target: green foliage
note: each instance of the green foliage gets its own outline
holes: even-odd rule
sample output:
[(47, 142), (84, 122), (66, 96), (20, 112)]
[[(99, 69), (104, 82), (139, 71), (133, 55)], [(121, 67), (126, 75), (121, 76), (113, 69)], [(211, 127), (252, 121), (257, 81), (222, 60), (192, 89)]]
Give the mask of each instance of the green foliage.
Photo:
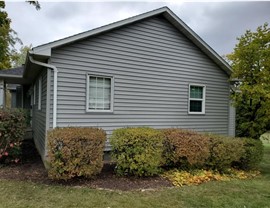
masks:
[(5, 6), (5, 2), (4, 1), (0, 1), (0, 70), (3, 69), (7, 69), (11, 67), (11, 53), (15, 50), (14, 47), (17, 42), (20, 43), (21, 43), (20, 39), (17, 36), (16, 32), (13, 30), (12, 30), (10, 26), (11, 22), (10, 18), (8, 18), (8, 15), (6, 11), (4, 11)]
[(237, 132), (237, 136), (245, 137), (249, 137), (257, 139), (270, 128), (270, 54), (270, 29), (266, 23), (262, 26), (258, 27), (256, 31), (252, 32), (249, 30), (242, 36), (238, 40), (239, 42), (236, 46), (232, 54), (228, 55), (228, 59), (231, 61), (231, 65), (233, 70), (232, 79), (237, 79), (240, 81), (236, 84), (239, 90), (233, 93), (232, 97), (236, 106), (237, 114), (236, 122)]
[(11, 55), (12, 63), (12, 67), (17, 67), (22, 66), (25, 62), (28, 51), (31, 50), (32, 46), (33, 45), (28, 45), (30, 46), (22, 46), (19, 51), (13, 51)]
[(244, 152), (238, 164), (238, 165), (241, 169), (248, 170), (254, 169), (258, 168), (259, 165), (262, 160), (263, 156), (263, 145), (261, 141), (249, 138), (243, 138), (244, 146)]
[(0, 163), (10, 163), (14, 162), (17, 163), (20, 159), (21, 154), (21, 150), (20, 145), (26, 130), (25, 113), (23, 110), (17, 109), (1, 109), (0, 112)]
[(37, 1), (25, 1), (27, 2), (31, 5), (32, 5), (37, 9), (35, 10), (40, 10), (41, 8), (40, 3)]
[[(167, 168), (175, 167), (188, 170), (196, 168), (202, 168), (215, 170), (223, 172), (237, 165), (238, 168), (247, 170), (256, 168), (261, 160), (263, 151), (261, 142), (251, 139), (234, 138), (210, 134), (202, 134), (190, 130), (176, 129), (177, 128), (164, 129), (160, 131), (145, 127), (143, 128), (126, 128), (115, 130), (111, 138), (112, 150), (112, 158), (116, 161), (117, 165), (116, 172), (121, 175), (129, 175), (144, 176), (157, 174), (161, 165)], [(163, 145), (159, 143), (163, 141)], [(162, 151), (162, 158), (160, 154)]]
[(162, 160), (163, 142), (163, 138), (161, 132), (152, 128), (142, 127), (136, 128), (125, 128), (114, 130), (110, 140), (112, 147), (112, 157), (116, 164), (116, 170), (119, 175), (124, 175), (147, 176), (151, 176), (159, 173)]
[[(22, 41), (18, 38), (17, 34), (11, 27), (11, 20), (8, 16), (7, 12), (3, 9), (5, 9), (5, 3), (4, 1), (0, 1), (0, 70), (3, 69), (8, 69), (12, 67), (14, 63), (15, 65), (16, 66), (23, 61), (24, 58), (21, 58), (25, 55), (22, 55), (22, 57), (19, 57), (19, 59), (21, 59), (17, 64), (18, 59), (18, 55), (18, 54), (22, 53), (22, 50), (24, 50), (24, 46), (23, 49), (22, 47), (20, 52), (17, 52), (15, 48), (15, 44), (18, 43), (22, 45)], [(41, 8), (39, 2), (37, 1), (27, 1), (28, 3), (32, 5), (38, 10)]]
[(48, 133), (48, 148), (49, 150), (48, 155), (50, 164), (50, 168), (48, 172), (50, 178), (59, 180), (60, 179), (67, 180), (78, 176), (82, 176), (88, 178), (101, 172), (103, 165), (103, 154), (105, 143), (106, 138), (106, 134), (103, 129), (95, 128), (88, 128), (69, 127), (65, 128), (57, 128), (49, 132)]
[(244, 144), (242, 140), (238, 138), (226, 137), (215, 135), (208, 135), (210, 139), (210, 156), (207, 161), (206, 166), (211, 169), (219, 170), (220, 171), (224, 171), (229, 168), (232, 167), (233, 163), (238, 162), (243, 155), (244, 153)]
[(181, 168), (199, 167), (203, 166), (205, 162), (208, 158), (210, 154), (209, 149), (209, 138), (205, 135), (194, 132), (194, 131), (178, 129), (174, 128), (166, 129), (162, 131), (165, 137), (164, 146), (165, 147), (164, 154), (167, 166), (171, 166)]

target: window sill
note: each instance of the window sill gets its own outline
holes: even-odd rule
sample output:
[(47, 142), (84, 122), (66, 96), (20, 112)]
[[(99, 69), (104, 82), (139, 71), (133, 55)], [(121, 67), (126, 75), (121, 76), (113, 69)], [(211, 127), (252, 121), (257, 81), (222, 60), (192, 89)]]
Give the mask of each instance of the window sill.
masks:
[(112, 114), (115, 113), (111, 110), (86, 110), (86, 113), (93, 114)]
[(188, 115), (205, 115), (205, 112), (188, 112)]

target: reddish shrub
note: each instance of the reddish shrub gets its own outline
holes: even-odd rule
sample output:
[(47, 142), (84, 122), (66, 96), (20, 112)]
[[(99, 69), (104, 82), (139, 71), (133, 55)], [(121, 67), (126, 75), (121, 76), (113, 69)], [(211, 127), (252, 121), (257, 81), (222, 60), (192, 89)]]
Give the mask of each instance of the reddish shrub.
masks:
[(166, 161), (165, 165), (183, 168), (194, 167), (202, 167), (210, 155), (209, 148), (209, 138), (205, 135), (192, 131), (173, 128), (169, 129), (165, 129), (162, 131), (164, 135), (165, 139), (165, 143), (164, 144), (165, 148), (164, 155)]
[(48, 153), (50, 165), (49, 173), (49, 177), (53, 179), (62, 179), (66, 180), (78, 176), (91, 177), (96, 174), (100, 173), (103, 166), (103, 154), (105, 143), (106, 137), (106, 133), (102, 129), (96, 128), (84, 128), (68, 127), (66, 128), (58, 128), (53, 130), (48, 133), (48, 143), (49, 153)]
[(16, 163), (20, 160), (21, 154), (21, 142), (25, 133), (26, 127), (26, 121), (25, 119), (26, 115), (25, 111), (24, 111), (20, 109), (1, 109), (0, 112), (0, 163), (6, 163), (4, 164), (12, 163)]

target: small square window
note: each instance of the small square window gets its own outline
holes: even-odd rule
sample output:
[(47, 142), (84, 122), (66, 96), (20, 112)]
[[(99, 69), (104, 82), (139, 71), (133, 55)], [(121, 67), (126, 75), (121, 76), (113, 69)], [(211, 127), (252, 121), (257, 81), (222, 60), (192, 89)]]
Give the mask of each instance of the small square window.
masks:
[(204, 114), (205, 112), (205, 86), (199, 85), (189, 85), (189, 108), (188, 110), (189, 114)]
[(87, 81), (88, 83), (88, 87), (87, 91), (88, 95), (87, 100), (87, 111), (104, 111), (104, 112), (108, 111), (112, 111), (112, 87), (113, 79), (112, 77), (108, 77), (98, 76), (88, 75)]

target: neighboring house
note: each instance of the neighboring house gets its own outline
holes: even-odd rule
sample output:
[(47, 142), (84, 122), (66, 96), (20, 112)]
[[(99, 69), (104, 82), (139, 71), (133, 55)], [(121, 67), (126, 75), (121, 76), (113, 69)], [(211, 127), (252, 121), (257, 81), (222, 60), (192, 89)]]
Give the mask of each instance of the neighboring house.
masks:
[[(3, 104), (6, 103), (7, 98), (8, 94), (7, 91), (9, 91), (10, 95), (10, 106), (7, 107), (16, 108), (30, 108), (30, 103), (28, 103), (28, 99), (23, 100), (23, 96), (22, 87), (20, 84), (26, 84), (26, 83), (22, 78), (24, 70), (23, 66), (19, 67), (18, 67), (6, 70), (0, 70), (0, 107), (7, 106)], [(24, 96), (27, 96), (25, 91)], [(5, 85), (4, 83), (5, 80)], [(24, 101), (25, 103), (22, 102)]]
[[(46, 134), (48, 130), (56, 127), (79, 126), (101, 127), (110, 135), (114, 129), (131, 126), (147, 126), (158, 128), (178, 127), (203, 132), (211, 132), (226, 135), (234, 135), (235, 121), (235, 111), (230, 105), (230, 88), (229, 77), (231, 73), (230, 66), (211, 48), (167, 7), (159, 9), (95, 29), (33, 48), (28, 54), (23, 75), (20, 80), (23, 85), (23, 92), (31, 96), (33, 135), (37, 148), (43, 159), (46, 159), (47, 152), (46, 145)], [(111, 149), (107, 141), (106, 150)]]

